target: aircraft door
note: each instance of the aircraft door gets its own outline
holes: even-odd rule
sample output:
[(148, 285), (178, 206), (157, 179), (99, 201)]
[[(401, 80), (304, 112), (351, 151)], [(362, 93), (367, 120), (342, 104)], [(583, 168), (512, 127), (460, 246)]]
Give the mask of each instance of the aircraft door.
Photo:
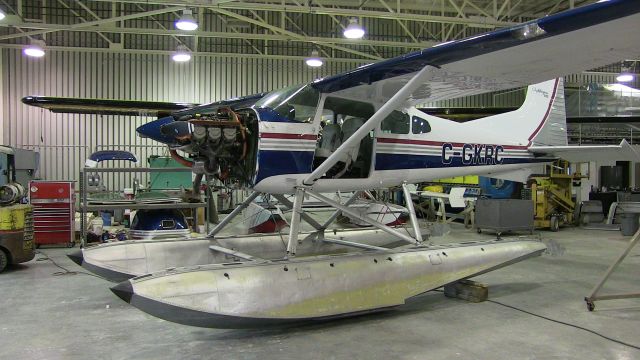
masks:
[[(324, 99), (321, 112), (317, 115), (319, 134), (319, 138), (314, 157), (314, 169), (330, 156), (363, 125), (374, 112), (374, 107), (369, 103), (329, 96)], [(342, 148), (339, 161), (328, 171), (324, 177), (334, 179), (366, 178), (370, 175), (373, 149), (373, 132), (358, 143), (347, 149)]]

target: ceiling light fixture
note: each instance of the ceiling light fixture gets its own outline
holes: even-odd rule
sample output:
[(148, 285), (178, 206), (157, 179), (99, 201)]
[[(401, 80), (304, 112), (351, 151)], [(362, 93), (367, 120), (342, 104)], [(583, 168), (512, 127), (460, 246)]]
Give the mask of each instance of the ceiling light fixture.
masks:
[(197, 29), (198, 28), (198, 24), (193, 16), (192, 10), (183, 10), (183, 13), (181, 17), (175, 23), (175, 27), (180, 30), (189, 31), (193, 31)]
[(621, 69), (621, 73), (615, 79), (619, 82), (628, 82), (633, 81), (634, 77), (630, 70), (630, 67), (622, 65)]
[(321, 59), (317, 50), (313, 50), (311, 53), (311, 56), (305, 59), (307, 65), (311, 67), (318, 67), (322, 66), (324, 62), (323, 63), (322, 57)]
[(0, 20), (4, 19), (6, 16), (6, 15), (3, 10), (0, 9)]
[(23, 50), (24, 54), (30, 57), (43, 57), (45, 54), (44, 48), (45, 46), (45, 42), (41, 40), (32, 40), (30, 45)]
[(349, 19), (349, 23), (347, 27), (345, 29), (343, 33), (344, 37), (351, 39), (359, 39), (363, 37), (365, 33), (365, 32), (364, 28), (360, 25), (357, 18), (353, 17)]
[(181, 45), (182, 46), (179, 46), (177, 50), (172, 56), (172, 60), (176, 62), (186, 62), (190, 61), (191, 57), (191, 53), (190, 52), (186, 47)]

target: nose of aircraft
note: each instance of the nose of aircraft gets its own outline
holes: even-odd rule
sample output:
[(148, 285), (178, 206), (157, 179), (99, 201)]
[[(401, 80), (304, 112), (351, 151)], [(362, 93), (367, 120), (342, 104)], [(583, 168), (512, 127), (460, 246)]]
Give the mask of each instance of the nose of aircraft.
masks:
[(133, 288), (130, 281), (126, 281), (122, 282), (110, 288), (113, 293), (123, 300), (128, 303), (130, 303), (132, 295), (133, 295)]
[(80, 266), (82, 266), (83, 262), (83, 255), (82, 250), (79, 250), (72, 253), (68, 254), (67, 253), (67, 257), (73, 261), (75, 263)]

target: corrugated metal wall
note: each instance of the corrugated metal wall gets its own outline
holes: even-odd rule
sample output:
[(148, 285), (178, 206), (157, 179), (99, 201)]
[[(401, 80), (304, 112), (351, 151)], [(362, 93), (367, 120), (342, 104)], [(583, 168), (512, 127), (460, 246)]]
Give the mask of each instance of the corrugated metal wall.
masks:
[[(266, 91), (297, 83), (307, 82), (320, 77), (354, 68), (358, 64), (338, 63), (328, 64), (319, 69), (311, 69), (300, 61), (198, 56), (186, 64), (173, 63), (168, 56), (153, 55), (50, 51), (41, 59), (24, 58), (19, 50), (2, 49), (3, 144), (37, 150), (41, 155), (41, 178), (52, 180), (77, 179), (81, 166), (92, 151), (107, 149), (128, 149), (145, 162), (148, 156), (165, 154), (165, 146), (136, 136), (135, 128), (152, 119), (148, 117), (59, 114), (24, 105), (20, 101), (23, 96), (32, 95), (188, 102), (203, 103)], [(113, 189), (130, 186), (130, 177), (104, 179)], [(126, 166), (129, 164), (112, 164), (116, 166)]]

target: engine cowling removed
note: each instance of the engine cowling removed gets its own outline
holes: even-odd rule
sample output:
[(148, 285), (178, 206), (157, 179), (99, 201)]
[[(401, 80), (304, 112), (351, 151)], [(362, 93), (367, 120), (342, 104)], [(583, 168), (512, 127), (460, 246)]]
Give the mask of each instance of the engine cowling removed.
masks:
[(180, 149), (195, 155), (195, 160), (176, 159), (185, 165), (184, 160), (192, 164), (194, 172), (198, 174), (214, 175), (220, 180), (228, 184), (249, 185), (253, 177), (255, 171), (258, 131), (257, 119), (255, 113), (250, 109), (235, 111), (229, 107), (220, 107), (209, 113), (183, 115), (178, 121), (186, 121), (190, 128), (189, 135), (175, 138), (183, 145)]

